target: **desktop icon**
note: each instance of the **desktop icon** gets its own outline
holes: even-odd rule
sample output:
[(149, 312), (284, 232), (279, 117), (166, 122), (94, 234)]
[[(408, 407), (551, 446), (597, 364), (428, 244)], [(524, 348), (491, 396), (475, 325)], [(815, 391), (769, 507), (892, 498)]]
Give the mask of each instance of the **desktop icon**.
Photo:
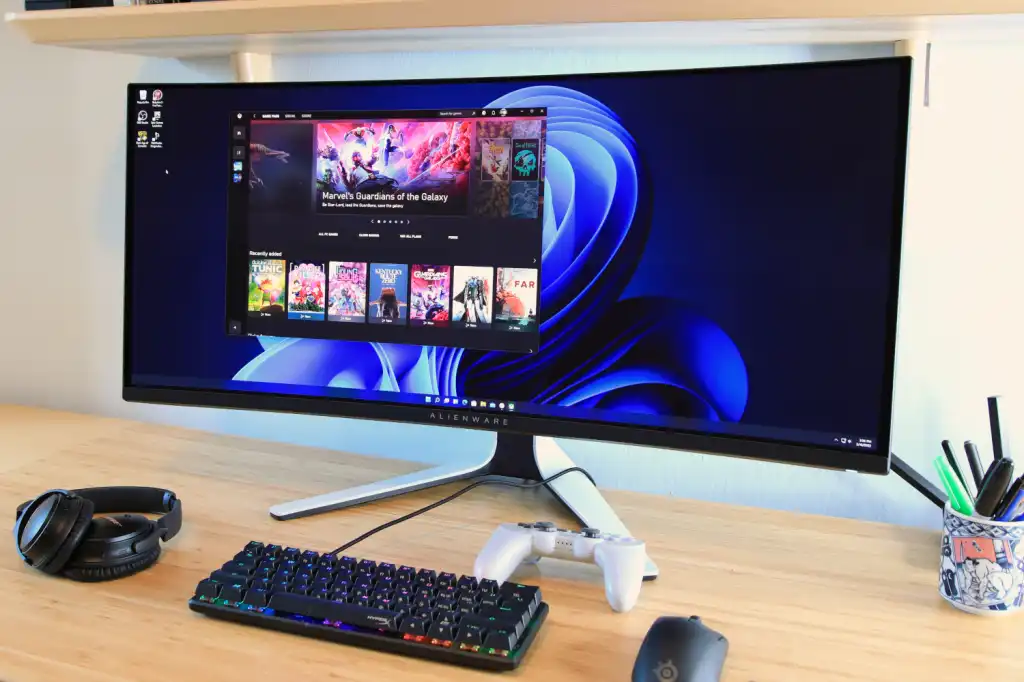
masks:
[(507, 407), (508, 407), (508, 410), (513, 411), (514, 411), (515, 407), (515, 404), (513, 403), (509, 403)]
[(443, 401), (444, 404), (449, 404), (450, 401), (449, 398), (444, 398)]
[(507, 110), (504, 108), (502, 108), (499, 113), (500, 113), (501, 116), (506, 116), (507, 114)]
[(154, 133), (153, 142), (159, 142), (160, 140), (160, 132), (156, 132)]
[(465, 399), (462, 400), (462, 405), (465, 406), (467, 405), (469, 401)]
[(435, 397), (434, 399), (434, 403), (437, 404), (441, 402), (441, 398), (439, 397)]
[(153, 122), (160, 122), (162, 119), (162, 112), (160, 111), (154, 111), (153, 116)]
[(148, 121), (148, 112), (145, 110), (140, 110), (137, 116), (137, 121), (140, 123)]
[(501, 402), (503, 403), (499, 403), (499, 408), (501, 409), (505, 409), (505, 403)]
[(242, 182), (242, 174), (240, 173), (234, 173), (232, 177), (233, 183), (237, 184)]
[(471, 408), (472, 407), (476, 407), (477, 406), (477, 402), (476, 400), (472, 400), (470, 403)]
[(425, 402), (427, 403), (431, 403), (432, 402), (432, 398), (430, 396), (426, 396), (425, 398)]
[(492, 401), (489, 405), (490, 408), (495, 408), (496, 406), (497, 405), (493, 402)]
[(240, 172), (243, 170), (243, 162), (239, 161), (235, 161), (234, 163), (233, 161), (233, 171)]
[(144, 90), (139, 90), (139, 99), (140, 101), (144, 101), (146, 100), (148, 95), (148, 91), (143, 89)]
[(137, 134), (137, 138), (139, 142), (146, 142), (148, 139), (148, 132), (146, 131), (138, 131)]
[(162, 90), (158, 89), (154, 89), (152, 96), (152, 100), (155, 102), (161, 101), (163, 97)]

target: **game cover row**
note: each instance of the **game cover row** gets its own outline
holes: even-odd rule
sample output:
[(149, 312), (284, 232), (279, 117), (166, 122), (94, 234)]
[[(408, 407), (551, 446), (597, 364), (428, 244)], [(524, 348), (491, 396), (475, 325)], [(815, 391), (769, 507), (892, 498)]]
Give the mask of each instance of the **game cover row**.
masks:
[(291, 261), (261, 258), (250, 260), (248, 298), (249, 317), (277, 317), (298, 320), (504, 330), (509, 331), (527, 331), (537, 329), (538, 273), (535, 268), (346, 262)]

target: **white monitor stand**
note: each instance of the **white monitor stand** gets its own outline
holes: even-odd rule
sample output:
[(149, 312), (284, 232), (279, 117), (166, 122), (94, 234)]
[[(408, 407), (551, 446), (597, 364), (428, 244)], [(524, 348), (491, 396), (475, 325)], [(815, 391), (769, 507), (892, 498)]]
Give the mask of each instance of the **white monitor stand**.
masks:
[[(494, 450), (482, 461), (456, 465), (444, 465), (369, 484), (276, 505), (270, 508), (271, 517), (280, 520), (288, 520), (344, 508), (473, 477), (486, 476), (539, 481), (575, 465), (553, 438), (518, 434), (498, 433)], [(596, 487), (583, 474), (568, 474), (548, 484), (548, 489), (565, 504), (583, 526), (614, 534), (632, 535)], [(658, 574), (657, 566), (648, 558), (645, 570), (645, 580), (654, 580)], [(532, 521), (536, 519), (510, 519), (507, 521)]]

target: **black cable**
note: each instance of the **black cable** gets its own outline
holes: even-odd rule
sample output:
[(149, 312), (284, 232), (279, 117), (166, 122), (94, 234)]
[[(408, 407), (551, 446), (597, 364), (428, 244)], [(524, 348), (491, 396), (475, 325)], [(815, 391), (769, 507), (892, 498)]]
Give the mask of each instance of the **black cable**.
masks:
[(334, 556), (378, 533), (401, 523), (426, 513), (455, 499), (482, 485), (499, 485), (524, 489), (531, 489), (546, 485), (564, 475), (575, 472), (582, 473), (596, 488), (596, 483), (591, 475), (585, 470), (579, 467), (569, 467), (539, 482), (525, 483), (511, 481), (488, 479), (481, 479), (442, 499), (376, 527), (328, 553), (324, 556), (330, 555)]

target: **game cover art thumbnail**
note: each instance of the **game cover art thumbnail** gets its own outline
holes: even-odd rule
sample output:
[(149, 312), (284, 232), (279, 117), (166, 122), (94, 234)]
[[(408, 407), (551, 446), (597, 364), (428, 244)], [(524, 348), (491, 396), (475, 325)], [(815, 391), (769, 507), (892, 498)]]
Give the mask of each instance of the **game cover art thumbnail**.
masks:
[(411, 288), (410, 298), (411, 304), (410, 320), (412, 325), (429, 326), (448, 326), (449, 322), (450, 293), (451, 289), (451, 267), (446, 265), (421, 265), (412, 265)]
[(328, 304), (327, 321), (364, 323), (366, 319), (366, 302), (367, 262), (341, 262), (331, 261), (329, 265), (328, 282)]
[(250, 259), (248, 298), (248, 313), (250, 317), (283, 317), (285, 310), (286, 285), (285, 276), (285, 261), (273, 259)]
[(471, 148), (475, 127), (471, 122), (459, 120), (351, 120), (321, 121), (316, 124), (316, 210), (323, 212), (372, 213), (383, 214), (401, 212), (429, 215), (456, 215), (465, 213), (470, 182)]
[(325, 298), (326, 278), (323, 263), (293, 262), (289, 264), (288, 279), (288, 319), (303, 320), (323, 320), (325, 311)]
[(455, 266), (453, 277), (452, 318), (454, 326), (468, 328), (489, 328), (492, 321), (492, 284), (495, 270), (490, 267)]
[(408, 266), (404, 264), (388, 264), (374, 263), (370, 265), (369, 286), (368, 321), (373, 324), (403, 324), (407, 318), (408, 312)]
[(508, 330), (534, 330), (537, 326), (538, 284), (537, 269), (529, 268), (506, 268), (498, 267), (495, 291), (494, 318), (496, 327), (500, 326)]

